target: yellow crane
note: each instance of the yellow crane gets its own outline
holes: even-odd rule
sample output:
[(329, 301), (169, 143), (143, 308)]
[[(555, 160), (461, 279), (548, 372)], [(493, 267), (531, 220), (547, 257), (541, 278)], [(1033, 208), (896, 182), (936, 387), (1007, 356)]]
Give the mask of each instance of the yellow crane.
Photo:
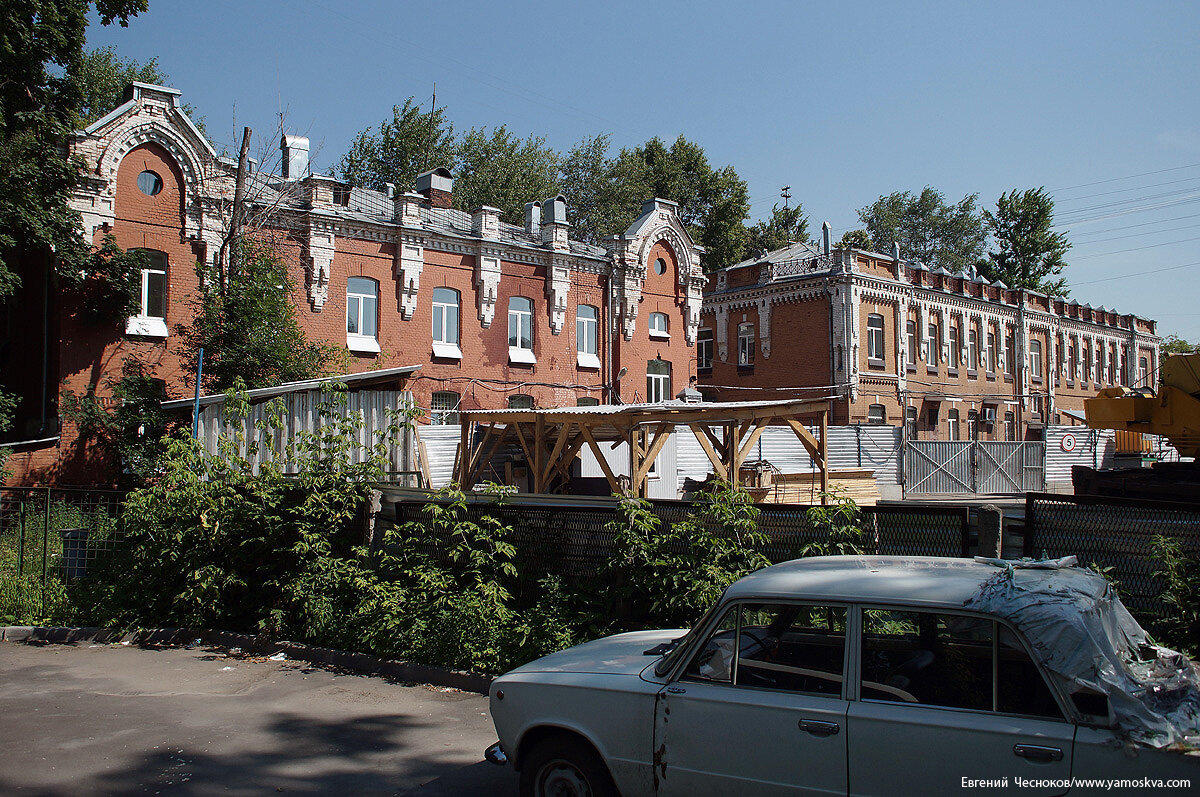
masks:
[(1134, 389), (1122, 387), (1106, 388), (1099, 391), (1096, 398), (1085, 400), (1085, 418), (1090, 428), (1149, 433), (1165, 436), (1183, 457), (1200, 458), (1200, 353), (1167, 356), (1161, 362), (1158, 394), (1148, 387)]

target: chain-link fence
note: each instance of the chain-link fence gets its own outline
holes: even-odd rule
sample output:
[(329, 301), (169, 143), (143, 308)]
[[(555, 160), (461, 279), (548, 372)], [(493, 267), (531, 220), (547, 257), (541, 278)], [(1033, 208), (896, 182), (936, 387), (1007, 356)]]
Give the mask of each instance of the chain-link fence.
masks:
[(1154, 554), (1153, 541), (1160, 536), (1180, 543), (1184, 552), (1194, 556), (1200, 555), (1200, 505), (1094, 496), (1075, 496), (1029, 493), (1026, 499), (1023, 555), (1035, 557), (1076, 555), (1081, 563), (1102, 570), (1117, 583), (1122, 600), (1132, 611), (1155, 616), (1162, 616), (1167, 610), (1160, 598), (1166, 583), (1157, 574), (1163, 564)]
[[(593, 579), (614, 551), (615, 533), (606, 526), (621, 516), (615, 503), (594, 500), (573, 506), (564, 502), (536, 503), (515, 497), (499, 504), (492, 498), (468, 496), (467, 519), (477, 521), (486, 514), (514, 530), (510, 539), (516, 549), (515, 563), (521, 576), (518, 591), (531, 587), (541, 577), (552, 574), (568, 580)], [(967, 507), (913, 506), (878, 506), (861, 508), (868, 526), (867, 553), (892, 555), (969, 556), (972, 541)], [(827, 533), (813, 524), (805, 506), (759, 504), (758, 530), (769, 538), (761, 552), (773, 563), (800, 557), (807, 545), (825, 540)], [(685, 501), (654, 500), (649, 503), (663, 527), (685, 521), (697, 505)], [(396, 524), (427, 519), (424, 509), (432, 499), (413, 499), (394, 502)], [(678, 543), (679, 553), (683, 553), (684, 542)]]
[(0, 487), (0, 624), (21, 624), (66, 620), (63, 614), (67, 609), (67, 585), (87, 572), (89, 565), (102, 555), (120, 546), (124, 538), (120, 517), (124, 492), (112, 490), (64, 488)]

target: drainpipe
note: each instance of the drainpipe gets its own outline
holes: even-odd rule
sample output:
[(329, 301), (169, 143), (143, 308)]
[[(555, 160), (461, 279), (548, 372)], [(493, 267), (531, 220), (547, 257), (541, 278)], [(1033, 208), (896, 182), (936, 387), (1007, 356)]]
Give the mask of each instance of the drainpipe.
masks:
[[(601, 403), (610, 403), (610, 390), (612, 367), (612, 340), (609, 328), (611, 314), (610, 310), (612, 278), (612, 268), (605, 279), (602, 297), (601, 320), (602, 328), (609, 340), (605, 342), (601, 372), (602, 392)], [(596, 338), (600, 339), (599, 329)]]
[(49, 295), (51, 287), (51, 270), (53, 266), (52, 257), (47, 254), (45, 260), (43, 291), (43, 340), (40, 415), (40, 433), (42, 437), (48, 434), (49, 415), (48, 411), (49, 393), (50, 326), (49, 305)]

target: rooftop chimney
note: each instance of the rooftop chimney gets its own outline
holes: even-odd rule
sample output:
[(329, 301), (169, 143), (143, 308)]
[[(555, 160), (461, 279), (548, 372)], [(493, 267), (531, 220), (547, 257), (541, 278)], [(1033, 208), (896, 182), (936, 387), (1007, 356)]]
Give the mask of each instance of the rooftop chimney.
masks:
[(899, 262), (900, 258), (900, 246), (898, 242), (893, 242), (892, 251), (892, 257), (894, 261)]
[(525, 228), (526, 232), (532, 235), (539, 235), (540, 231), (541, 209), (540, 205), (536, 202), (530, 202), (525, 204)]
[(444, 167), (440, 167), (423, 173), (416, 178), (416, 193), (421, 194), (427, 200), (431, 207), (438, 208), (450, 208), (452, 204), (453, 179), (450, 171)]
[(282, 175), (284, 179), (292, 180), (303, 179), (309, 175), (309, 160), (310, 140), (306, 137), (284, 134), (281, 139), (282, 169)]
[(831, 248), (832, 229), (830, 223), (826, 221), (822, 225), (822, 253), (827, 256), (830, 254)]
[(568, 236), (568, 224), (566, 216), (566, 205), (565, 198), (562, 194), (546, 199), (542, 204), (541, 212), (542, 220), (540, 231), (542, 244), (556, 250), (565, 250), (569, 249)]

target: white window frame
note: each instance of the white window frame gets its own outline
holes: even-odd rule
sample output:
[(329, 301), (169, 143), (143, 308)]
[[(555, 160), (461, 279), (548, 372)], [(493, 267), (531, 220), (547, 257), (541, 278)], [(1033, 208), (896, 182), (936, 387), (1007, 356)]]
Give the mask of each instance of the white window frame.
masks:
[(702, 328), (698, 330), (697, 343), (697, 364), (699, 369), (711, 369), (713, 366), (713, 354), (714, 332), (711, 328)]
[(951, 323), (948, 331), (949, 355), (948, 367), (955, 369), (960, 367), (962, 358), (961, 339), (961, 331), (959, 325)]
[(951, 441), (958, 441), (960, 437), (959, 421), (960, 422), (959, 412), (957, 408), (951, 408), (947, 413), (948, 436), (947, 439)]
[[(576, 317), (576, 332), (577, 366), (585, 368), (598, 369), (601, 365), (598, 355), (598, 325), (599, 313), (598, 308), (588, 305), (578, 305)], [(585, 314), (590, 311), (590, 318)]]
[(927, 331), (928, 355), (926, 361), (928, 365), (937, 366), (940, 361), (940, 330), (937, 322), (932, 320), (928, 322)]
[(868, 357), (869, 362), (883, 364), (885, 360), (885, 346), (884, 319), (881, 314), (873, 313), (867, 317)]
[[(365, 277), (350, 277), (347, 281), (347, 311), (346, 324), (347, 332), (346, 336), (347, 346), (351, 351), (367, 353), (379, 353), (378, 333), (379, 285), (378, 281)], [(374, 314), (373, 325), (375, 329), (375, 334), (369, 335), (350, 331), (351, 313), (351, 299), (357, 299), (357, 316), (355, 320), (358, 330), (364, 329), (363, 320), (368, 315), (364, 311), (366, 300), (370, 300), (374, 308)], [(365, 280), (374, 286), (374, 294), (369, 294), (358, 291), (351, 291), (350, 286), (353, 280)]]
[(978, 372), (980, 363), (979, 360), (979, 331), (974, 325), (970, 325), (968, 329), (968, 361), (967, 366), (969, 370)]
[(1005, 436), (1005, 440), (1010, 442), (1017, 441), (1015, 413), (1012, 411), (1006, 411), (1004, 415)]
[[(671, 362), (664, 360), (650, 360), (647, 364), (647, 403), (659, 403), (671, 400), (673, 397), (671, 393)], [(651, 368), (656, 363), (662, 363), (666, 368), (666, 373), (652, 373)]]
[(652, 312), (649, 316), (649, 337), (656, 339), (669, 339), (669, 320), (666, 313), (658, 312)]
[[(438, 287), (433, 290), (432, 307), (432, 346), (434, 356), (455, 359), (462, 359), (462, 352), (459, 345), (461, 316), (461, 295), (459, 291), (446, 287)], [(446, 300), (447, 295), (453, 296), (453, 302)], [(453, 324), (449, 323), (452, 314)], [(439, 292), (443, 298), (439, 299)]]
[(755, 344), (755, 328), (753, 322), (747, 322), (738, 324), (738, 367), (754, 366), (755, 354), (754, 350)]
[(908, 347), (907, 356), (907, 365), (915, 368), (918, 357), (917, 323), (910, 319), (906, 321), (906, 335)]
[(995, 332), (988, 332), (987, 341), (987, 373), (991, 374), (995, 374), (997, 366), (997, 340)]
[[(167, 254), (157, 250), (144, 249), (140, 250), (148, 259), (147, 267), (140, 270), (139, 312), (127, 319), (126, 334), (144, 337), (166, 338), (169, 334), (165, 319), (168, 288), (167, 284), (168, 260)], [(162, 275), (162, 300), (163, 316), (149, 314), (150, 300), (150, 287), (151, 275)]]
[(867, 422), (870, 424), (879, 425), (886, 424), (886, 407), (882, 404), (869, 404), (868, 409)]
[(1042, 353), (1040, 340), (1031, 338), (1029, 341), (1029, 354), (1030, 376), (1031, 380), (1041, 381), (1042, 377)]
[(1139, 357), (1138, 362), (1138, 386), (1149, 386), (1149, 361), (1148, 357)]
[[(531, 298), (520, 296), (514, 296), (509, 299), (508, 321), (509, 361), (517, 363), (533, 364), (537, 362), (533, 349), (534, 343), (534, 337), (532, 320), (534, 303)], [(524, 325), (528, 340), (529, 347), (520, 346), (522, 325)], [(519, 301), (528, 304), (528, 309), (514, 307), (514, 302)], [(516, 326), (516, 333), (514, 337), (514, 322)]]
[[(434, 391), (431, 396), (430, 411), (431, 425), (459, 425), (459, 410), (461, 406), (461, 395), (453, 391)], [(452, 402), (450, 406), (437, 406), (440, 398), (442, 403), (446, 403), (447, 397), (452, 397)]]

